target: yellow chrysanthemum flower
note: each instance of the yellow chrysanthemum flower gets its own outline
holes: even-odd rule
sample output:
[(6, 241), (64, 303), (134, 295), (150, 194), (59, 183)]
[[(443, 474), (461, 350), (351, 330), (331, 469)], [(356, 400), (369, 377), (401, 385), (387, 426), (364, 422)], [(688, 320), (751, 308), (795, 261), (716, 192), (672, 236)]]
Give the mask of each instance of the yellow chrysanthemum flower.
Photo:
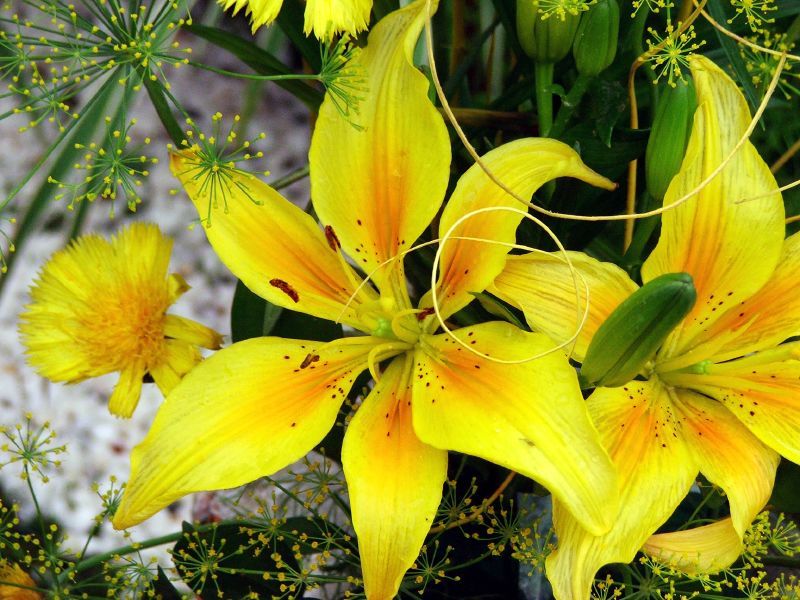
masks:
[(43, 596), (35, 590), (36, 584), (29, 574), (15, 563), (3, 562), (0, 565), (0, 600), (40, 600)]
[[(314, 36), (321, 40), (329, 40), (337, 34), (346, 33), (354, 36), (368, 27), (370, 13), (372, 6), (372, 0), (307, 0), (304, 21), (304, 32), (307, 36), (313, 32)], [(233, 7), (233, 16), (244, 8), (251, 21), (253, 34), (259, 27), (270, 23), (276, 19), (282, 6), (283, 0), (218, 0), (225, 10)]]
[(117, 371), (122, 373), (109, 401), (110, 412), (121, 417), (130, 417), (138, 402), (144, 377), (149, 374), (165, 395), (202, 359), (197, 346), (213, 349), (220, 348), (221, 335), (194, 321), (165, 312), (189, 287), (179, 274), (167, 274), (172, 243), (155, 225), (138, 223), (125, 228), (109, 241), (97, 235), (85, 235), (51, 257), (32, 286), (31, 293), (32, 302), (20, 316), (20, 332), (31, 366), (41, 375), (53, 381), (73, 383)]

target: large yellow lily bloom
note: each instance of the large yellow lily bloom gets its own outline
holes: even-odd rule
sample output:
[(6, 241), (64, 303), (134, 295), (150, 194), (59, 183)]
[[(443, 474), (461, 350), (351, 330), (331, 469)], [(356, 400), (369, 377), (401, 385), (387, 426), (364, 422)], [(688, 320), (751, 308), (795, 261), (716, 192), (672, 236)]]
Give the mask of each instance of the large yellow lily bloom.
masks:
[[(322, 106), (310, 151), (312, 196), (324, 233), (312, 218), (255, 178), (233, 175), (226, 211), (214, 211), (206, 233), (217, 254), (249, 288), (274, 304), (345, 323), (365, 335), (323, 343), (269, 337), (245, 340), (219, 352), (193, 371), (163, 404), (146, 439), (133, 450), (131, 476), (113, 524), (119, 528), (132, 526), (189, 492), (239, 486), (284, 467), (311, 451), (331, 428), (356, 376), (371, 364), (374, 370), (390, 362), (346, 429), (342, 456), (368, 597), (379, 600), (393, 597), (406, 570), (413, 564), (437, 511), (446, 475), (447, 449), (479, 456), (541, 481), (590, 532), (604, 533), (616, 514), (616, 475), (590, 421), (574, 371), (560, 351), (531, 362), (515, 365), (489, 360), (462, 347), (449, 335), (435, 334), (438, 321), (430, 310), (411, 307), (401, 258), (439, 211), (449, 179), (450, 146), (445, 124), (427, 96), (428, 82), (410, 61), (426, 15), (424, 0), (420, 0), (386, 17), (371, 33), (368, 46), (355, 57), (370, 90), (361, 104), (357, 130), (327, 100)], [(606, 188), (613, 185), (586, 167), (571, 148), (554, 140), (524, 139), (500, 147), (484, 156), (485, 163), (519, 195), (529, 197), (541, 184), (557, 176), (572, 176)], [(455, 239), (446, 249), (438, 289), (444, 319), (470, 302), (472, 290), (482, 291), (502, 270), (508, 247)], [(523, 360), (555, 346), (546, 336), (522, 331), (507, 323), (493, 322), (454, 331), (467, 347), (501, 360)], [(516, 205), (476, 166), (461, 178), (441, 218), (440, 231), (447, 231), (459, 217), (478, 207)], [(477, 224), (475, 218), (454, 231), (454, 236), (478, 236), (512, 243), (520, 216), (499, 210)], [(192, 153), (174, 156), (172, 167), (203, 216), (208, 204)], [(343, 256), (344, 251), (374, 280), (379, 292), (364, 284)]]
[[(800, 271), (800, 235), (784, 239), (784, 208), (776, 182), (754, 147), (748, 141), (717, 176), (688, 201), (663, 215), (661, 238), (641, 270), (645, 283), (665, 273), (686, 272), (692, 276), (697, 293), (697, 304), (667, 339), (643, 374), (646, 378), (618, 387), (596, 389), (588, 400), (590, 413), (621, 476), (621, 514), (610, 531), (600, 536), (588, 531), (557, 502), (554, 515), (559, 532), (559, 549), (548, 559), (548, 573), (559, 599), (587, 598), (596, 570), (608, 562), (630, 562), (645, 542), (647, 550), (687, 570), (714, 571), (729, 565), (740, 554), (742, 535), (770, 496), (779, 454), (800, 463), (800, 364), (797, 344), (782, 342), (800, 333), (800, 297), (794, 288)], [(751, 121), (747, 104), (733, 81), (709, 60), (696, 56), (689, 59), (697, 91), (698, 107), (685, 159), (663, 202), (672, 203), (701, 185), (734, 149)], [(564, 340), (575, 326), (569, 272), (556, 256), (526, 255), (510, 259), (490, 290), (523, 309), (532, 328)], [(576, 253), (570, 258), (586, 279), (590, 293), (590, 314), (572, 356), (581, 362), (594, 333), (615, 308), (638, 287), (619, 267)], [(730, 504), (731, 518), (696, 530), (650, 537), (668, 518), (694, 483), (698, 471), (725, 492)]]

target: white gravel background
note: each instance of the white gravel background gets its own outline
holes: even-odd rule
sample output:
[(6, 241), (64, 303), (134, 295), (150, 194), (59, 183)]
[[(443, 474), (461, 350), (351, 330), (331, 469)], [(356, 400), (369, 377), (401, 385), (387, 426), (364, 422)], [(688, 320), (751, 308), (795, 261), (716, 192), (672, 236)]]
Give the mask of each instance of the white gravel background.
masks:
[[(123, 482), (128, 475), (130, 449), (144, 436), (162, 399), (154, 385), (146, 385), (133, 419), (119, 420), (107, 411), (107, 401), (117, 377), (112, 375), (73, 385), (50, 384), (26, 365), (17, 333), (17, 318), (28, 299), (28, 289), (35, 275), (52, 252), (63, 246), (70, 219), (63, 226), (41, 230), (20, 249), (0, 300), (0, 425), (11, 426), (24, 421), (24, 413), (31, 412), (35, 423), (49, 422), (58, 435), (56, 442), (67, 446), (60, 468), (51, 471), (49, 484), (33, 481), (42, 510), (58, 520), (69, 537), (68, 547), (81, 548), (95, 516), (101, 511), (101, 501), (92, 488), (93, 481), (106, 488), (112, 474)], [(178, 185), (167, 169), (166, 138), (144, 97), (140, 97), (134, 135), (151, 137), (150, 153), (160, 157), (160, 164), (153, 167), (142, 191), (143, 202), (138, 212), (130, 215), (119, 202), (116, 219), (109, 221), (107, 208), (98, 201), (92, 206), (85, 231), (112, 232), (131, 220), (157, 222), (175, 241), (170, 270), (181, 273), (192, 287), (170, 311), (199, 321), (230, 337), (229, 313), (235, 280), (208, 246), (202, 227), (188, 228), (198, 216), (181, 190), (175, 197), (168, 193)], [(250, 138), (263, 130), (268, 136), (259, 146), (265, 153), (265, 164), (274, 179), (305, 163), (309, 138), (308, 115), (301, 104), (272, 84), (264, 85), (262, 102), (250, 125)], [(208, 117), (217, 110), (230, 118), (237, 112), (247, 84), (185, 67), (171, 77), (173, 90), (191, 113)], [(20, 119), (12, 118), (0, 122), (0, 137), (6, 149), (0, 158), (0, 196), (4, 196), (40, 155), (45, 146), (34, 133), (19, 134)], [(133, 539), (141, 540), (178, 530), (182, 520), (191, 518), (191, 499), (184, 499), (133, 529)], [(13, 465), (0, 470), (0, 487), (23, 506), (25, 516), (30, 514), (31, 503), (25, 483), (19, 478), (19, 469)], [(106, 523), (89, 549), (98, 553), (128, 543)], [(308, 183), (304, 180), (282, 192), (301, 205), (308, 200)], [(32, 196), (37, 186), (31, 183), (15, 201), (6, 217), (21, 209)], [(49, 209), (49, 219), (66, 210), (63, 203), (54, 203)], [(228, 69), (242, 69), (235, 61), (226, 65), (224, 57), (215, 57), (215, 62)], [(167, 565), (164, 551), (154, 553)], [(5, 222), (3, 232), (12, 233)], [(0, 111), (8, 109), (0, 102)]]

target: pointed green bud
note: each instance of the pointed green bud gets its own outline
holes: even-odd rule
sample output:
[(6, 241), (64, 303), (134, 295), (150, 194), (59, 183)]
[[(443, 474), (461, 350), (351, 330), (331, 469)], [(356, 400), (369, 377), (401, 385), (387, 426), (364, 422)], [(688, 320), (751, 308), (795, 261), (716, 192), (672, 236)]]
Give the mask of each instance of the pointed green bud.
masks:
[(676, 87), (665, 86), (658, 103), (646, 150), (645, 167), (647, 188), (650, 195), (657, 200), (662, 200), (672, 179), (679, 170), (688, 144), (694, 113), (696, 109), (696, 97), (692, 82), (678, 82)]
[(587, 383), (597, 386), (612, 387), (621, 386), (635, 378), (652, 358), (667, 336), (691, 310), (696, 300), (696, 293), (691, 275), (685, 273), (674, 273), (660, 276), (644, 285), (616, 308), (593, 336), (581, 369), (581, 376)]
[(582, 5), (557, 12), (541, 12), (539, 0), (517, 0), (517, 30), (518, 38), (523, 49), (528, 56), (536, 62), (543, 63), (554, 63), (563, 59), (570, 51), (581, 17)]
[(582, 15), (576, 34), (573, 46), (573, 52), (578, 72), (583, 75), (590, 76), (595, 76), (612, 64), (616, 55), (617, 49), (620, 18), (620, 10), (617, 0), (599, 0), (596, 4), (592, 5), (587, 12)]

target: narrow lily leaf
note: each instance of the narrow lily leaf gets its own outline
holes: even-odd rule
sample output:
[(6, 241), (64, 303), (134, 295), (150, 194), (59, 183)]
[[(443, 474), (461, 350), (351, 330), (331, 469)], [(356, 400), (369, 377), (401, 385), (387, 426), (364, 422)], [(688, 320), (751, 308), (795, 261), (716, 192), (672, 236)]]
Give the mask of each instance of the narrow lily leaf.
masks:
[[(233, 54), (253, 70), (262, 75), (284, 75), (294, 73), (291, 69), (272, 54), (254, 44), (240, 37), (216, 28), (195, 24), (183, 26), (188, 31)], [(275, 83), (293, 95), (301, 101), (310, 109), (314, 111), (318, 110), (324, 96), (322, 92), (306, 82), (295, 80), (277, 81)]]
[(269, 334), (283, 311), (283, 308), (268, 302), (248, 289), (241, 281), (237, 281), (231, 309), (231, 335), (234, 343), (240, 341)]

